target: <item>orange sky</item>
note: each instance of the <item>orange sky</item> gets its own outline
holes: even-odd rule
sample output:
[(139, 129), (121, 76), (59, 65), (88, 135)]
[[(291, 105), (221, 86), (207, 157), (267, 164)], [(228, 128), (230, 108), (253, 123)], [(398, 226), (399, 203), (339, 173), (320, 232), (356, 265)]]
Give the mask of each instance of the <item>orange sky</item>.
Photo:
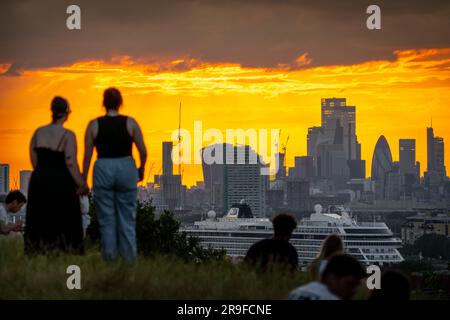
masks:
[[(203, 120), (203, 129), (216, 128), (221, 130), (239, 128), (282, 128), (281, 142), (290, 136), (287, 152), (287, 164), (292, 167), (294, 155), (306, 155), (306, 136), (308, 127), (320, 124), (320, 99), (326, 97), (347, 97), (347, 104), (357, 106), (357, 136), (362, 145), (362, 154), (369, 176), (372, 153), (379, 135), (384, 134), (389, 142), (394, 159), (398, 159), (398, 138), (413, 138), (417, 140), (417, 160), (421, 162), (422, 171), (426, 169), (426, 129), (432, 116), (435, 134), (444, 138), (446, 143), (446, 167), (450, 168), (449, 144), (450, 138), (450, 92), (450, 49), (435, 49), (398, 51), (394, 61), (369, 61), (354, 65), (307, 67), (312, 59), (306, 54), (300, 54), (295, 66), (281, 65), (277, 68), (244, 68), (236, 64), (212, 64), (194, 60), (163, 61), (159, 64), (141, 64), (126, 57), (118, 57), (108, 61), (83, 61), (64, 67), (24, 71), (21, 76), (0, 76), (0, 163), (9, 163), (11, 167), (11, 187), (17, 187), (18, 171), (31, 168), (28, 153), (28, 143), (34, 129), (50, 121), (49, 103), (54, 95), (61, 95), (69, 100), (73, 112), (66, 126), (75, 131), (79, 141), (79, 158), (81, 163), (83, 132), (89, 120), (104, 113), (101, 106), (102, 92), (108, 86), (118, 86), (124, 96), (123, 112), (136, 118), (141, 125), (149, 151), (148, 170), (154, 162), (152, 176), (161, 169), (161, 142), (170, 139), (171, 132), (178, 127), (178, 106), (180, 99), (183, 104), (183, 128), (192, 130), (194, 120)], [(185, 165), (183, 182), (189, 186), (202, 179), (201, 166)], [(0, 73), (6, 71), (9, 65), (0, 65)]]

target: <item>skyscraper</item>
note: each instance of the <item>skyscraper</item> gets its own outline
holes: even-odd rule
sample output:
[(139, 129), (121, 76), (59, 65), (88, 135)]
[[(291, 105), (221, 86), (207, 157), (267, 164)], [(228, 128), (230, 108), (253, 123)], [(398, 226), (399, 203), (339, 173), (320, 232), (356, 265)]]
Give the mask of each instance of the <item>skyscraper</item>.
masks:
[(162, 156), (163, 160), (162, 169), (162, 175), (158, 176), (155, 176), (155, 182), (160, 185), (161, 200), (161, 204), (167, 209), (172, 210), (181, 209), (184, 207), (183, 198), (183, 189), (181, 183), (181, 175), (173, 175), (173, 162), (172, 158), (173, 142), (169, 141), (170, 142), (162, 142)]
[(310, 196), (309, 193), (309, 181), (304, 179), (294, 178), (288, 178), (286, 181), (286, 194), (287, 204), (290, 209), (296, 211), (307, 212), (309, 209)]
[[(416, 175), (417, 171), (416, 154), (415, 150), (416, 140), (414, 139), (399, 139), (399, 166), (400, 174), (404, 175), (407, 174), (412, 174)], [(417, 177), (418, 180), (421, 177)]]
[[(205, 184), (205, 189), (209, 194), (209, 201), (211, 206), (216, 209), (223, 210), (223, 198), (224, 172), (225, 154), (226, 144), (225, 143), (219, 144), (210, 145), (206, 147), (202, 148), (201, 155), (202, 153), (202, 165), (203, 177)], [(205, 160), (205, 154), (209, 155), (215, 159), (222, 158), (221, 163), (207, 163)], [(220, 152), (222, 154), (215, 154)]]
[[(228, 144), (215, 144), (202, 149), (202, 163), (205, 186), (211, 195), (211, 203), (220, 208), (225, 212), (234, 204), (238, 203), (243, 199), (251, 208), (255, 216), (265, 216), (265, 206), (266, 176), (261, 175), (261, 168), (264, 164), (259, 161), (259, 157), (253, 149), (249, 146), (235, 146)], [(216, 163), (208, 164), (205, 160), (205, 154), (209, 154), (216, 158), (223, 157), (222, 163)], [(215, 157), (217, 151), (223, 151), (222, 155)], [(250, 160), (256, 159), (255, 164)]]
[[(265, 176), (261, 175), (261, 169), (262, 165), (259, 160), (259, 157), (253, 149), (249, 146), (234, 146), (234, 151), (229, 153), (230, 149), (226, 148), (226, 156), (227, 160), (224, 169), (224, 204), (226, 212), (233, 204), (239, 203), (243, 199), (251, 208), (255, 216), (265, 216)], [(256, 157), (258, 163), (252, 163), (251, 159)]]
[(313, 179), (314, 175), (313, 162), (313, 158), (310, 156), (298, 156), (294, 158), (294, 160), (295, 166), (293, 172), (293, 177), (298, 178), (305, 179), (310, 181)]
[(10, 181), (10, 169), (9, 164), (0, 164), (0, 194), (5, 194), (9, 193), (10, 189), (9, 187)]
[(435, 157), (434, 148), (434, 135), (433, 128), (431, 127), (427, 127), (427, 171), (430, 171), (434, 170), (435, 162), (434, 155)]
[(363, 173), (365, 164), (361, 162), (361, 147), (357, 140), (356, 131), (356, 106), (347, 106), (346, 98), (326, 98), (321, 100), (321, 127), (312, 127), (308, 129), (307, 145), (308, 155), (312, 157), (315, 174), (318, 179), (325, 179), (331, 181), (335, 189), (346, 188), (346, 183), (351, 177), (356, 178), (360, 178), (366, 175)]
[(163, 159), (162, 174), (165, 175), (172, 175), (173, 173), (173, 163), (172, 158), (173, 144), (172, 140), (167, 142), (163, 142), (162, 145), (162, 153)]
[(286, 178), (286, 172), (285, 157), (285, 153), (279, 152), (278, 155), (279, 166), (278, 170), (276, 174), (276, 178), (277, 180), (281, 180)]
[(359, 144), (357, 140), (356, 131), (356, 106), (348, 106), (346, 103), (346, 98), (326, 98), (321, 100), (322, 116), (322, 127), (326, 131), (335, 129), (337, 122), (342, 128), (342, 142), (347, 160), (359, 160), (358, 153)]
[(444, 154), (444, 140), (440, 137), (434, 136), (434, 132), (432, 127), (428, 127), (427, 130), (427, 170), (431, 175), (431, 171), (437, 174), (440, 178), (444, 178), (446, 176), (446, 172)]
[(382, 134), (378, 140), (375, 147), (372, 160), (371, 177), (372, 180), (375, 181), (375, 195), (377, 199), (386, 199), (386, 186), (387, 174), (393, 170), (392, 154), (391, 153), (390, 148), (386, 139)]

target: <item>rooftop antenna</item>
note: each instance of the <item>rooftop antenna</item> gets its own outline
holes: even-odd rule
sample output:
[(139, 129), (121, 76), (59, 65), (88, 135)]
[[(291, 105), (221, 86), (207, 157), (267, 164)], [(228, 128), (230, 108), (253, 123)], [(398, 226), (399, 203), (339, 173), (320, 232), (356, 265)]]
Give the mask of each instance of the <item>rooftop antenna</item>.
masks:
[(180, 176), (180, 183), (182, 180), (181, 161), (181, 115), (182, 107), (181, 102), (180, 100), (179, 109), (179, 117), (178, 136), (178, 172)]
[(13, 186), (13, 190), (17, 190), (19, 189), (18, 187), (18, 183), (17, 179), (18, 181), (17, 177), (13, 177), (13, 182), (14, 182)]

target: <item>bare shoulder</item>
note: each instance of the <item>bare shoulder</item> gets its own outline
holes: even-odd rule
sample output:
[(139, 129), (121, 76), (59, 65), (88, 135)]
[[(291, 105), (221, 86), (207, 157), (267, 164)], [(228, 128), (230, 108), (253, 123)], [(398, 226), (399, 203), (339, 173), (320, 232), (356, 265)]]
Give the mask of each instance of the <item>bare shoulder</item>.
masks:
[(98, 122), (96, 117), (95, 119), (93, 119), (90, 121), (89, 121), (87, 129), (89, 130), (94, 129), (98, 127)]
[(76, 135), (75, 132), (69, 129), (66, 129), (66, 137), (69, 139), (76, 139)]
[(132, 126), (138, 126), (138, 123), (137, 122), (133, 117), (127, 116), (127, 123)]
[(39, 134), (44, 132), (48, 130), (49, 126), (47, 125), (43, 125), (45, 126), (41, 126), (36, 129), (33, 134), (33, 136), (37, 136)]

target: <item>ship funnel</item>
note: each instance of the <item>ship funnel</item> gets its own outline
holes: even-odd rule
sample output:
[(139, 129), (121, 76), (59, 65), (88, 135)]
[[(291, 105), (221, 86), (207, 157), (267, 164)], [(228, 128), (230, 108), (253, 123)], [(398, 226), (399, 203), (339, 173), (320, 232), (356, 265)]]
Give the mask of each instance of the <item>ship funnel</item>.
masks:
[(322, 206), (320, 204), (316, 204), (314, 207), (315, 213), (317, 214), (321, 214), (322, 210)]

